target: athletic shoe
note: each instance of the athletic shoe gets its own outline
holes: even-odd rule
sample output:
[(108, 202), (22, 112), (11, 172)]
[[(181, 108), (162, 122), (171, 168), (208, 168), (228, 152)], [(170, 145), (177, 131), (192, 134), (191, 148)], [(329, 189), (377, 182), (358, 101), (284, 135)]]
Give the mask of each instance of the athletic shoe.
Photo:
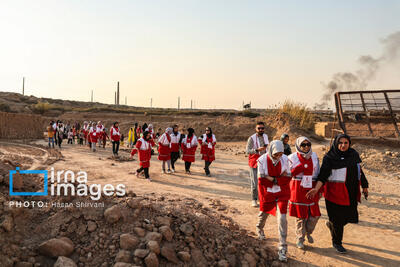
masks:
[(172, 173), (170, 169), (168, 169), (167, 172), (167, 174), (171, 174)]
[(296, 247), (300, 249), (304, 249), (304, 245), (302, 241), (300, 240), (299, 239), (296, 243)]
[(266, 240), (265, 234), (263, 230), (258, 228), (257, 227), (257, 231), (258, 239), (261, 240)]
[(333, 244), (334, 249), (335, 248), (337, 252), (343, 254), (347, 253), (347, 250), (340, 244), (341, 245), (337, 244)]
[(211, 177), (211, 174), (210, 173), (205, 175), (208, 177)]
[(145, 178), (150, 182), (152, 182), (152, 181), (150, 177), (149, 178)]
[(308, 243), (313, 244), (314, 242), (314, 241), (313, 237), (309, 234), (306, 235)]
[(171, 173), (175, 173), (175, 169), (171, 169)]
[(161, 174), (165, 174), (166, 173), (165, 170), (162, 170)]
[(287, 262), (286, 249), (280, 249), (278, 252), (279, 261), (283, 262)]
[(140, 173), (140, 172), (136, 171), (136, 175), (139, 179)]
[(251, 205), (253, 207), (258, 207), (259, 206), (256, 200), (252, 200)]

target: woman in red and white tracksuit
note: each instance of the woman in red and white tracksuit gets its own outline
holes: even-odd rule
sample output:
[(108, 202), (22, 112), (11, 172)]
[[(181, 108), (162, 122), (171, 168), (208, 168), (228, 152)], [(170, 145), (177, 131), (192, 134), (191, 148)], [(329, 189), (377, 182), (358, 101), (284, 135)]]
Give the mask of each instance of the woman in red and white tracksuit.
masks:
[(202, 158), (205, 162), (205, 168), (204, 168), (206, 176), (211, 176), (210, 172), (209, 167), (211, 164), (215, 159), (215, 150), (216, 140), (215, 136), (212, 132), (212, 129), (209, 127), (206, 128), (206, 132), (207, 133), (203, 134), (203, 138), (201, 144), (201, 150), (204, 150), (202, 154)]
[(277, 209), (278, 211), (277, 217), (279, 229), (279, 236), (278, 255), (280, 261), (287, 261), (286, 253), (287, 249), (286, 236), (287, 238), (287, 221), (286, 217), (287, 211), (288, 201), (290, 197), (290, 188), (289, 184), (291, 179), (289, 165), (287, 156), (283, 154), (284, 150), (284, 146), (282, 142), (278, 140), (274, 140), (270, 144), (267, 150), (267, 153), (263, 155), (257, 160), (258, 170), (258, 190), (260, 205), (260, 210), (258, 223), (256, 226), (259, 239), (265, 239), (265, 235), (263, 229), (269, 213), (275, 216)]
[(171, 138), (170, 150), (171, 152), (171, 164), (172, 170), (171, 170), (174, 174), (175, 170), (175, 162), (179, 159), (180, 155), (180, 147), (183, 135), (182, 137), (181, 133), (178, 130), (178, 125), (174, 125), (173, 127), (173, 131), (170, 136)]
[(167, 173), (171, 173), (171, 151), (170, 147), (171, 143), (171, 138), (172, 128), (168, 127), (165, 132), (165, 133), (160, 136), (158, 140), (158, 150), (159, 154), (158, 156), (158, 160), (162, 161), (162, 173), (166, 173), (165, 168), (165, 164), (167, 161), (168, 168)]
[(114, 123), (110, 130), (110, 136), (112, 143), (113, 156), (118, 156), (118, 152), (119, 148), (121, 135), (119, 127), (119, 123), (118, 122), (114, 122)]
[(143, 137), (138, 140), (135, 146), (136, 148), (132, 149), (131, 154), (131, 159), (138, 150), (139, 155), (140, 167), (136, 172), (138, 177), (143, 170), (145, 177), (145, 178), (150, 180), (151, 181), (149, 174), (149, 170), (151, 157), (151, 153), (152, 147), (156, 145), (155, 144), (149, 132), (143, 132)]
[(191, 174), (190, 169), (192, 163), (195, 162), (195, 154), (198, 144), (197, 138), (194, 134), (194, 129), (192, 128), (188, 128), (188, 133), (182, 141), (181, 148), (182, 146), (183, 156), (182, 158), (185, 163), (185, 170), (187, 174)]
[(89, 130), (89, 126), (87, 121), (84, 121), (83, 127), (82, 131), (83, 131), (85, 142), (85, 146), (88, 142), (88, 136)]
[(319, 160), (315, 152), (312, 151), (311, 146), (311, 141), (306, 137), (302, 136), (297, 138), (295, 146), (297, 152), (292, 154), (288, 157), (292, 178), (290, 185), (291, 191), (291, 197), (289, 203), (289, 215), (295, 217), (296, 217), (296, 246), (302, 250), (304, 247), (305, 235), (309, 243), (314, 243), (313, 239), (311, 235), (321, 215), (318, 202), (320, 198), (320, 194), (318, 194), (312, 199), (308, 199), (306, 196), (307, 192), (314, 188), (316, 183), (320, 168)]
[(95, 152), (96, 150), (96, 148), (97, 142), (101, 134), (96, 131), (96, 127), (95, 123), (92, 123), (92, 127), (90, 128), (89, 135), (92, 151)]

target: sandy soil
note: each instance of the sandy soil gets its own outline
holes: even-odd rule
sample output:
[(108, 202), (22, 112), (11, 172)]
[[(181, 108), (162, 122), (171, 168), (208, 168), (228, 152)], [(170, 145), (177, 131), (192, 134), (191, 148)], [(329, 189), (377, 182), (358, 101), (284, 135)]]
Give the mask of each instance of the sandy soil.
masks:
[[(243, 153), (245, 142), (218, 143), (217, 152), (217, 159), (211, 166), (212, 177), (205, 177), (203, 169), (203, 163), (198, 155), (192, 169), (192, 176), (184, 174), (183, 161), (178, 161), (176, 174), (161, 174), (161, 164), (153, 155), (150, 171), (152, 182), (136, 177), (133, 173), (138, 166), (137, 155), (134, 161), (116, 161), (110, 158), (111, 150), (109, 146), (105, 150), (101, 149), (94, 153), (87, 148), (76, 145), (64, 145), (61, 151), (65, 159), (47, 166), (57, 169), (85, 170), (88, 174), (89, 183), (112, 184), (124, 183), (128, 189), (141, 194), (152, 193), (196, 198), (207, 206), (221, 213), (230, 217), (240, 225), (254, 234), (257, 217), (258, 209), (250, 207), (250, 187), (248, 177), (247, 159)], [(400, 185), (400, 179), (391, 173), (387, 174), (381, 170), (371, 169), (365, 166), (365, 172), (370, 184), (370, 197), (359, 206), (360, 220), (359, 225), (349, 225), (345, 227), (344, 246), (350, 251), (345, 255), (338, 255), (331, 247), (330, 235), (325, 225), (327, 218), (324, 200), (320, 202), (322, 216), (317, 226), (314, 235), (315, 243), (311, 245), (307, 244), (305, 251), (295, 248), (294, 218), (288, 217), (289, 229), (288, 239), (289, 247), (289, 266), (400, 266), (400, 193), (398, 189)], [(277, 227), (275, 218), (269, 217), (265, 230), (267, 237), (266, 241), (253, 241), (262, 242), (275, 252), (277, 241)], [(314, 145), (314, 151), (323, 156), (323, 147), (328, 144)], [(128, 159), (128, 148), (122, 148), (120, 154), (123, 159)], [(44, 141), (37, 142), (44, 145)]]

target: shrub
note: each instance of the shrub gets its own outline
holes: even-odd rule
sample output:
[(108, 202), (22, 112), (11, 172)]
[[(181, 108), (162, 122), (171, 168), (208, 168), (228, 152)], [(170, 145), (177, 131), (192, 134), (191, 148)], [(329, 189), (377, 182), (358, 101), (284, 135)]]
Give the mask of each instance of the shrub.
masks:
[(295, 121), (298, 126), (306, 130), (314, 130), (315, 119), (313, 114), (310, 111), (305, 104), (299, 103), (294, 102), (289, 100), (286, 100), (278, 109), (278, 111), (288, 114), (291, 119)]
[(35, 113), (39, 114), (43, 114), (50, 110), (52, 107), (49, 103), (45, 102), (39, 102), (36, 104), (32, 105), (32, 111)]

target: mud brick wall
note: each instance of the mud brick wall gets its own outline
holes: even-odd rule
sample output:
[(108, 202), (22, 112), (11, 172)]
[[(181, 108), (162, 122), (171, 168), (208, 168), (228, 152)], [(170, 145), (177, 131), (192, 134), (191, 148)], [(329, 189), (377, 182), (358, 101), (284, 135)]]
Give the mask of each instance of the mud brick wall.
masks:
[(46, 127), (48, 123), (48, 119), (39, 115), (29, 114), (14, 113), (0, 112), (0, 139), (32, 139), (43, 138), (43, 135), (46, 130)]

